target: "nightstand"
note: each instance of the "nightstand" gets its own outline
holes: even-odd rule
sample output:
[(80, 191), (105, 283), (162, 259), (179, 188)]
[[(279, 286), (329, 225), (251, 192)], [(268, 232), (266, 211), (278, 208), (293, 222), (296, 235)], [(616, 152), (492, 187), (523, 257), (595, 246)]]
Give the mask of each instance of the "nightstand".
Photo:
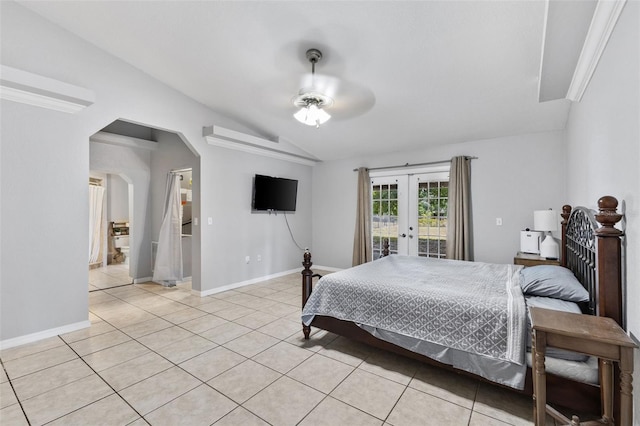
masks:
[(514, 258), (514, 264), (519, 265), (527, 266), (550, 265), (560, 265), (559, 259), (547, 259), (538, 255), (525, 253), (521, 252), (517, 252), (516, 256)]
[[(632, 392), (633, 350), (637, 345), (612, 318), (571, 313), (530, 307), (532, 330), (532, 343), (533, 365), (532, 369), (534, 412), (534, 422), (536, 426), (544, 426), (547, 413), (564, 424), (599, 425), (613, 425), (613, 411), (614, 395), (612, 362), (618, 362), (620, 369), (620, 390), (619, 394), (620, 414), (619, 425), (624, 426), (632, 426), (633, 422)], [(594, 422), (580, 423), (576, 415), (570, 420), (546, 404), (545, 352), (547, 346), (579, 352), (599, 358), (600, 370), (602, 410), (602, 419)]]

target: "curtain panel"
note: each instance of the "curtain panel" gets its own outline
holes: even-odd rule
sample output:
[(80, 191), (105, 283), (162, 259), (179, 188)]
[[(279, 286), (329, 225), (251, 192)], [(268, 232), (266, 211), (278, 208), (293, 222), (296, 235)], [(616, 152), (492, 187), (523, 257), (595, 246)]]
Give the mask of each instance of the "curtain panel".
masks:
[(460, 260), (473, 260), (472, 246), (471, 213), (471, 175), (470, 166), (471, 160), (464, 156), (452, 157), (451, 163), (449, 183), (447, 237), (446, 256), (449, 259)]
[(356, 218), (353, 249), (352, 266), (356, 266), (372, 260), (371, 208), (371, 183), (368, 169), (364, 167), (359, 167), (358, 172), (357, 201)]
[(152, 280), (165, 286), (173, 286), (183, 279), (182, 250), (181, 231), (182, 227), (181, 220), (181, 203), (180, 180), (179, 176), (175, 173), (169, 173), (166, 186), (164, 212), (163, 220), (161, 226), (158, 240), (158, 244)]
[(100, 260), (101, 243), (102, 241), (101, 234), (102, 230), (103, 212), (104, 188), (103, 186), (89, 185), (89, 205), (90, 209), (89, 216), (89, 233), (90, 237), (89, 248), (89, 264), (96, 263)]

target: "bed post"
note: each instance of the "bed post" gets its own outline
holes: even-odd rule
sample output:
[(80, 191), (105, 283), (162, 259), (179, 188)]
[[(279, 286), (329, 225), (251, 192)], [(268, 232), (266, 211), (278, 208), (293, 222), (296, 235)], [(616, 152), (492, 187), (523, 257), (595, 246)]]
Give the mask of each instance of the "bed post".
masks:
[(597, 249), (599, 305), (599, 315), (613, 318), (621, 327), (625, 327), (623, 315), (622, 294), (621, 251), (621, 238), (624, 233), (613, 226), (622, 219), (622, 215), (617, 212), (618, 200), (611, 196), (603, 196), (598, 201), (598, 212), (594, 217), (602, 226), (595, 230)]
[[(621, 238), (624, 233), (613, 226), (620, 221), (623, 216), (617, 212), (618, 200), (611, 196), (603, 196), (598, 201), (598, 211), (595, 215), (595, 219), (602, 226), (594, 231), (596, 242), (596, 258), (598, 270), (597, 282), (598, 288), (598, 315), (613, 318), (623, 329), (625, 328), (623, 312), (622, 297), (621, 245)], [(620, 401), (621, 395), (620, 373), (619, 366), (614, 365), (614, 401)], [(614, 419), (619, 419), (621, 414), (619, 404), (614, 404)]]
[(561, 216), (563, 219), (561, 222), (561, 244), (560, 261), (562, 266), (567, 266), (567, 236), (566, 238), (568, 220), (570, 216), (572, 208), (570, 205), (563, 205), (562, 210)]
[[(312, 292), (312, 279), (313, 273), (311, 269), (312, 264), (311, 259), (311, 255), (309, 251), (305, 250), (302, 264), (304, 267), (303, 271), (301, 272), (302, 276), (302, 309), (305, 305)], [(304, 336), (308, 341), (310, 333), (310, 326), (302, 324)]]

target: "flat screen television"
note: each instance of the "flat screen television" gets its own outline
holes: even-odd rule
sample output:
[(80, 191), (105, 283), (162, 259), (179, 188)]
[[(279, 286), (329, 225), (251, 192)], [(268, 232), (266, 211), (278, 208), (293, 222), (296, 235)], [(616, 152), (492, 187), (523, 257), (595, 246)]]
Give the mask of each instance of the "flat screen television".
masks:
[(252, 205), (252, 211), (266, 211), (270, 210), (279, 211), (296, 211), (297, 189), (298, 180), (279, 178), (256, 174), (254, 178)]

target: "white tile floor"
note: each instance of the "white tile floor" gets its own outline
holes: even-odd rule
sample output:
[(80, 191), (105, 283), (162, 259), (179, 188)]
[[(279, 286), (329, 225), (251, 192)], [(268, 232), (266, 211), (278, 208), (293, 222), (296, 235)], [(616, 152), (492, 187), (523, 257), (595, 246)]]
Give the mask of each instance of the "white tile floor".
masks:
[(180, 425), (529, 425), (533, 423), (531, 398), (379, 351), (323, 331), (315, 330), (310, 341), (303, 340), (300, 323), (300, 275), (293, 275), (202, 298), (190, 294), (190, 284), (169, 288), (150, 283), (94, 291), (89, 294), (91, 327), (34, 343), (0, 351), (0, 425)]
[(89, 284), (88, 288), (90, 292), (100, 290), (117, 287), (128, 284), (132, 284), (133, 280), (129, 275), (129, 265), (125, 264), (111, 264), (104, 267), (89, 269)]

